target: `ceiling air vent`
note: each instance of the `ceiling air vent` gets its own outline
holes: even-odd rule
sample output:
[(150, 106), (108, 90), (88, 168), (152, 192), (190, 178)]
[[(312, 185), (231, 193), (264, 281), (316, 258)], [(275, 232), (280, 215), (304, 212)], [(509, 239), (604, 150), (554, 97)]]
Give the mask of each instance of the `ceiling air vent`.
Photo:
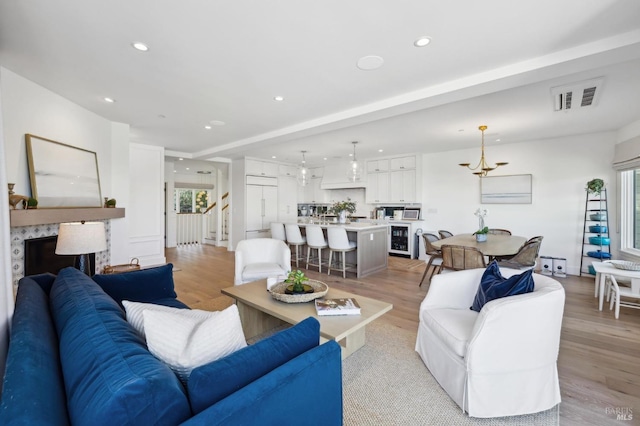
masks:
[(593, 79), (551, 88), (551, 92), (553, 99), (555, 111), (569, 111), (578, 109), (583, 107), (587, 107), (595, 105), (602, 87), (603, 77)]

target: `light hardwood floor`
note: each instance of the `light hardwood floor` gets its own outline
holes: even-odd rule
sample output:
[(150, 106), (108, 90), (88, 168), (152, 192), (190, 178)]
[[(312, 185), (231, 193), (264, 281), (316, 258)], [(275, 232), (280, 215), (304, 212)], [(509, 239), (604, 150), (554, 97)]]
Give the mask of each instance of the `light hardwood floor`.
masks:
[[(640, 424), (640, 309), (621, 308), (620, 318), (616, 320), (607, 305), (602, 312), (598, 311), (593, 278), (570, 276), (559, 280), (565, 286), (566, 300), (558, 364), (562, 397), (560, 425), (575, 425)], [(428, 291), (428, 284), (417, 287), (426, 263), (422, 261), (390, 256), (388, 270), (360, 279), (351, 278), (343, 279), (338, 274), (329, 276), (309, 270), (304, 272), (311, 278), (322, 280), (330, 286), (394, 304), (393, 310), (377, 320), (413, 331), (417, 331), (419, 306)], [(179, 299), (193, 308), (207, 309), (212, 306), (222, 306), (230, 304), (232, 300), (220, 294), (220, 289), (233, 285), (234, 271), (234, 254), (225, 249), (206, 245), (166, 250), (167, 261), (172, 262), (177, 269), (174, 278)], [(627, 421), (616, 420), (615, 410), (633, 415), (633, 420)]]

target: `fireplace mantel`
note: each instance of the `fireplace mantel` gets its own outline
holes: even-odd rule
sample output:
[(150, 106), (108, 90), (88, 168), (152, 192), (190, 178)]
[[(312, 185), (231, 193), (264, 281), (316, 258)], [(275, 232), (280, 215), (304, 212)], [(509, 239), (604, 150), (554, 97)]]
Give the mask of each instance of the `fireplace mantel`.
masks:
[(61, 208), (59, 209), (48, 209), (10, 210), (10, 226), (12, 227), (37, 225), (57, 223), (113, 219), (125, 217), (125, 208)]

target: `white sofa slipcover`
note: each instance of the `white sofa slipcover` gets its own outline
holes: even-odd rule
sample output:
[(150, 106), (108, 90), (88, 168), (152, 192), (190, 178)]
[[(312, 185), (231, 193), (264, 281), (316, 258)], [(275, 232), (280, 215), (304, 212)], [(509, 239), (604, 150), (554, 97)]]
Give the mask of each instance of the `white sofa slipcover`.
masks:
[(289, 248), (283, 241), (269, 238), (255, 238), (257, 239), (242, 240), (237, 244), (235, 254), (235, 273), (234, 284), (238, 285), (254, 281), (271, 277), (286, 276), (291, 269), (291, 252)]
[[(557, 361), (565, 295), (562, 285), (554, 279), (533, 273), (535, 288), (531, 293), (497, 299), (487, 303), (478, 314), (470, 309), (482, 276), (484, 269), (474, 269), (438, 275), (432, 279), (428, 293), (420, 307), (416, 350), (429, 370), (443, 388), (458, 405), (472, 417), (497, 417), (529, 414), (549, 409), (560, 402)], [(523, 272), (509, 269), (500, 269), (504, 277)]]

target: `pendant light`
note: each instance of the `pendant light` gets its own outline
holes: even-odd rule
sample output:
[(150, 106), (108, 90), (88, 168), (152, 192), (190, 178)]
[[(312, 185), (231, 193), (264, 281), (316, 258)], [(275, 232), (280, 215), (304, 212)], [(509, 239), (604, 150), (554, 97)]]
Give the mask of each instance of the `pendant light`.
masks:
[(357, 162), (356, 153), (356, 146), (358, 143), (357, 141), (353, 141), (353, 156), (351, 161), (350, 161), (348, 173), (348, 178), (350, 182), (355, 182), (361, 180), (361, 164)]
[(497, 162), (494, 167), (489, 167), (485, 159), (484, 150), (484, 132), (488, 127), (485, 125), (481, 125), (478, 129), (482, 132), (481, 153), (481, 157), (479, 162), (477, 166), (473, 168), (470, 167), (470, 163), (459, 163), (460, 166), (469, 168), (471, 170), (475, 170), (480, 169), (477, 171), (475, 171), (472, 173), (481, 177), (487, 176), (488, 172), (489, 172), (501, 166), (509, 164), (506, 162)]
[(303, 150), (302, 152), (301, 150), (302, 156), (302, 161), (298, 169), (297, 174), (297, 181), (299, 185), (304, 187), (305, 186), (309, 183), (309, 171), (306, 165), (305, 153), (308, 152)]

